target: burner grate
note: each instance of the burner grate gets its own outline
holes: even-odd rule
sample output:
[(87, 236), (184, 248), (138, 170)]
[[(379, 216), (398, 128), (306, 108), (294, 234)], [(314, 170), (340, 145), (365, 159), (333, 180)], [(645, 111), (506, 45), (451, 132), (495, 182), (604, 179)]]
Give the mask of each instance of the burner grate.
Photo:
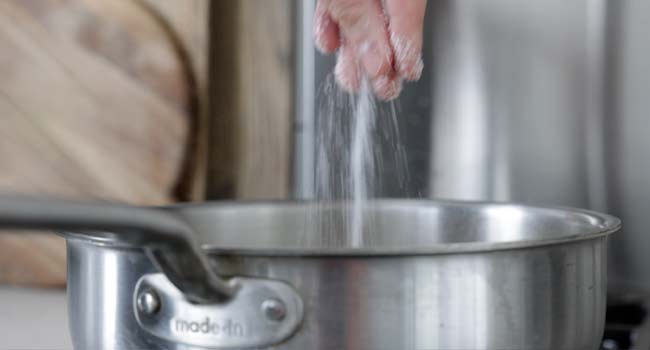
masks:
[(642, 303), (624, 303), (612, 305), (607, 308), (605, 332), (601, 346), (601, 350), (650, 350), (650, 317), (648, 317), (648, 304)]

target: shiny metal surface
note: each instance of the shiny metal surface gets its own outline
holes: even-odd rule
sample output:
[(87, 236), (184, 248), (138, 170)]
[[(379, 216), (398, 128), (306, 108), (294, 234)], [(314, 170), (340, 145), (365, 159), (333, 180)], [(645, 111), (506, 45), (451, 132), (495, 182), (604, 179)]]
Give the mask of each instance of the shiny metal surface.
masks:
[[(376, 188), (378, 197), (424, 197), (469, 200), (493, 200), (582, 207), (605, 211), (603, 105), (606, 42), (605, 31), (607, 7), (616, 7), (605, 0), (564, 1), (560, 0), (536, 1), (499, 0), (489, 1), (463, 0), (437, 0), (428, 3), (424, 32), (424, 71), (420, 82), (406, 84), (398, 102), (398, 122), (409, 169), (410, 181), (401, 185), (394, 170), (397, 165), (390, 159), (382, 159), (382, 184)], [(311, 37), (305, 36), (299, 49), (296, 74), (299, 88), (296, 92), (300, 108), (296, 110), (296, 171), (292, 180), (297, 198), (314, 198), (313, 173), (304, 169), (314, 169), (316, 155), (313, 143), (317, 134), (318, 104), (311, 103), (334, 65), (334, 58), (316, 53)], [(299, 20), (301, 31), (312, 19), (304, 14)], [(307, 12), (316, 0), (303, 0), (300, 6)], [(378, 129), (384, 128), (380, 119)]]
[(350, 349), (377, 350), (408, 349), (596, 349), (602, 333), (605, 305), (605, 259), (604, 238), (591, 241), (531, 249), (442, 256), (317, 258), (313, 257), (244, 257), (227, 272), (235, 274), (244, 272), (255, 274), (265, 273), (274, 278), (286, 280), (301, 291), (308, 312), (301, 332), (289, 340), (281, 349)]
[[(305, 303), (306, 317), (300, 331), (287, 342), (273, 349), (366, 349), (370, 350), (415, 349), (565, 349), (592, 350), (597, 348), (602, 332), (605, 307), (606, 260), (605, 237), (563, 245), (554, 245), (530, 249), (446, 256), (425, 256), (373, 258), (262, 257), (214, 258), (223, 266), (230, 266), (225, 272), (235, 275), (246, 274), (285, 280), (300, 291)], [(99, 274), (74, 275), (69, 287), (71, 324), (75, 348), (116, 349), (160, 348), (165, 349), (181, 349), (185, 347), (151, 336), (136, 324), (128, 296), (135, 287), (134, 269), (121, 270), (121, 275)], [(115, 264), (113, 257), (120, 254), (105, 248), (97, 250), (84, 247), (71, 250), (72, 257), (79, 261), (96, 258)], [(150, 266), (149, 261), (142, 256), (142, 268)], [(120, 260), (117, 266), (129, 264), (127, 259)], [(72, 271), (82, 266), (71, 266)]]
[(197, 302), (221, 302), (231, 297), (236, 287), (221, 279), (211, 268), (195, 240), (191, 228), (183, 221), (170, 214), (157, 209), (141, 208), (119, 204), (78, 202), (60, 199), (23, 196), (1, 195), (0, 200), (0, 228), (64, 230), (77, 232), (68, 234), (96, 240), (108, 244), (129, 245), (141, 247), (161, 271), (165, 272), (169, 279), (191, 300)]
[[(303, 307), (302, 300), (290, 286), (282, 282), (257, 278), (253, 279), (237, 277), (235, 283), (239, 286), (236, 297), (227, 303), (219, 304), (192, 304), (171, 284), (163, 274), (144, 275), (136, 285), (134, 299), (137, 320), (141, 328), (153, 336), (173, 343), (221, 349), (267, 348), (283, 342), (297, 331), (303, 319)], [(155, 313), (144, 313), (137, 308), (139, 295), (154, 290), (160, 297), (160, 311)]]
[[(433, 349), (565, 349), (592, 350), (597, 348), (602, 332), (605, 312), (607, 235), (618, 228), (619, 220), (591, 212), (492, 204), (469, 204), (420, 201), (387, 201), (372, 207), (378, 228), (376, 240), (367, 242), (368, 249), (357, 251), (345, 247), (325, 248), (319, 239), (295, 239), (310, 232), (292, 231), (310, 220), (297, 220), (310, 212), (303, 203), (229, 203), (173, 207), (197, 231), (203, 246), (221, 275), (280, 280), (296, 290), (304, 303), (305, 317), (296, 334), (272, 349), (428, 350)], [(141, 348), (184, 349), (193, 348), (151, 334), (138, 325), (134, 304), (138, 279), (156, 270), (142, 250), (72, 238), (68, 240), (70, 316), (75, 348), (136, 349)]]
[(262, 304), (260, 309), (264, 314), (268, 320), (275, 321), (281, 321), (285, 319), (287, 315), (287, 309), (285, 303), (278, 299), (266, 299)]
[(91, 349), (121, 350), (126, 349), (152, 349), (157, 346), (137, 323), (133, 309), (132, 296), (137, 282), (142, 275), (158, 272), (141, 249), (110, 249), (75, 238), (67, 240), (68, 272), (67, 292), (68, 296), (68, 316), (73, 347), (78, 350)]
[(605, 30), (605, 2), (600, 0), (523, 2), (510, 0), (500, 0), (487, 2), (462, 0), (433, 3), (432, 31), (430, 38), (435, 43), (432, 73), (431, 146), (429, 168), (428, 194), (432, 197), (471, 200), (496, 200), (596, 208), (605, 204), (602, 198), (606, 191), (603, 182), (604, 154), (597, 151), (602, 148), (602, 83)]
[(136, 298), (136, 305), (138, 313), (149, 316), (154, 315), (159, 311), (161, 306), (161, 302), (160, 298), (155, 290), (149, 289), (150, 290), (139, 291)]
[[(444, 254), (490, 251), (502, 249), (524, 248), (600, 237), (618, 229), (620, 222), (614, 217), (585, 210), (527, 206), (505, 203), (485, 203), (453, 201), (404, 200), (377, 200), (366, 202), (363, 213), (363, 246), (354, 247), (344, 238), (346, 227), (340, 218), (346, 215), (349, 208), (345, 201), (326, 204), (319, 202), (228, 202), (174, 207), (180, 217), (185, 219), (197, 235), (197, 239), (206, 251), (228, 254), (321, 255), (391, 255)], [(339, 234), (338, 240), (326, 236)]]

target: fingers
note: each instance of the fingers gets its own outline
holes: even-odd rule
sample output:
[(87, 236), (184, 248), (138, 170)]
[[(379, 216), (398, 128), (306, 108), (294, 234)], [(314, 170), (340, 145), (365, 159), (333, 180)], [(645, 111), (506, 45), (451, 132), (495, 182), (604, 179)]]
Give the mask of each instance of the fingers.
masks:
[(422, 73), (423, 67), (422, 56), (422, 39), (423, 25), (426, 6), (426, 0), (385, 0), (385, 5), (386, 12), (389, 18), (390, 41), (395, 53), (395, 65), (399, 75), (408, 80), (418, 80)]
[(392, 100), (396, 98), (400, 95), (402, 88), (402, 79), (395, 76), (391, 77), (387, 76), (381, 76), (372, 82), (374, 93), (375, 91), (376, 96), (383, 100), (387, 101)]
[(357, 60), (354, 50), (345, 44), (339, 49), (335, 71), (335, 77), (339, 85), (345, 90), (349, 92), (356, 92), (360, 89), (361, 81), (361, 68)]
[(340, 47), (341, 41), (338, 24), (334, 22), (327, 10), (329, 0), (320, 0), (317, 5), (314, 20), (314, 37), (317, 48), (322, 52), (327, 54), (332, 53)]
[[(352, 93), (359, 91), (363, 77), (362, 73), (362, 69), (354, 50), (344, 44), (338, 52), (337, 63), (335, 69), (335, 76), (339, 85), (345, 90)], [(398, 97), (402, 88), (402, 80), (394, 74), (391, 75), (381, 76), (372, 81), (372, 87), (376, 96), (383, 100), (391, 100)]]
[(319, 0), (315, 14), (314, 33), (317, 47), (324, 53), (330, 53), (339, 49), (335, 75), (339, 85), (349, 92), (355, 92), (359, 90), (364, 74), (371, 82), (376, 95), (381, 99), (388, 100), (396, 98), (401, 92), (403, 80), (418, 80), (422, 74), (423, 64), (421, 56), (422, 48), (422, 34), (426, 0)]
[(373, 80), (381, 76), (393, 74), (393, 52), (389, 40), (386, 21), (380, 0), (329, 0), (327, 9), (332, 19), (338, 24), (340, 31), (340, 36), (345, 40), (345, 44), (349, 49), (354, 50), (368, 78)]

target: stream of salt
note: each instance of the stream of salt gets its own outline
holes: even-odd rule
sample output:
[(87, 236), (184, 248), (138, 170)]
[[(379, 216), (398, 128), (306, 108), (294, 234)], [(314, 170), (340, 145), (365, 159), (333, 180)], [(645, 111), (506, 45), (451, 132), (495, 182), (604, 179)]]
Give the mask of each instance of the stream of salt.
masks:
[[(403, 187), (408, 179), (404, 149), (400, 143), (395, 103), (379, 103), (376, 99), (369, 82), (364, 79), (360, 92), (355, 96), (342, 91), (330, 76), (321, 88), (319, 95), (320, 104), (317, 112), (316, 139), (315, 199), (319, 203), (309, 217), (310, 223), (317, 231), (312, 239), (317, 239), (318, 246), (358, 248), (372, 241), (373, 233), (374, 217), (368, 209), (369, 201), (377, 193), (382, 193), (382, 177), (387, 174), (395, 175), (399, 184)], [(338, 211), (333, 203), (340, 203)]]
[(372, 133), (376, 125), (376, 109), (374, 96), (367, 79), (363, 79), (354, 114), (354, 131), (352, 141), (350, 160), (350, 166), (352, 174), (351, 190), (352, 200), (351, 225), (349, 231), (349, 236), (350, 242), (353, 247), (360, 247), (363, 243), (363, 233), (364, 213), (367, 201), (369, 197), (369, 188), (375, 183), (374, 176), (375, 175)]

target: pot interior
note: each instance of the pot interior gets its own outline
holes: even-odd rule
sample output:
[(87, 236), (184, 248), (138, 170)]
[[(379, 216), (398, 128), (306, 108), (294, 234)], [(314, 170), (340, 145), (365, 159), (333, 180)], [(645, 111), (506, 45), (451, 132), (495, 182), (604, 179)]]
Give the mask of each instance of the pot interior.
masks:
[(203, 204), (174, 206), (169, 209), (184, 217), (195, 230), (204, 249), (212, 251), (260, 254), (325, 254), (379, 255), (386, 254), (437, 254), (519, 248), (593, 238), (615, 232), (620, 226), (619, 220), (611, 216), (578, 209), (537, 207), (492, 203), (446, 202), (422, 200), (374, 200), (363, 205), (361, 233), (354, 233), (355, 222), (351, 215), (351, 202), (219, 202)]

